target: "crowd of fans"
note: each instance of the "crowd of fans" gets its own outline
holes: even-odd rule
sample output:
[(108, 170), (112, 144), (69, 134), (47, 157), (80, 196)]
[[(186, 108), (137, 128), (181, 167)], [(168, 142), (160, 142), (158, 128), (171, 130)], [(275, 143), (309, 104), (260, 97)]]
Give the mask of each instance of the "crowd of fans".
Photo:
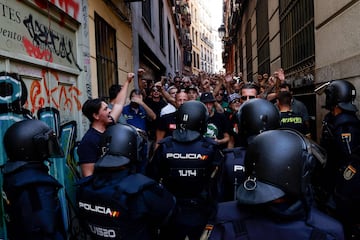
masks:
[[(309, 128), (309, 116), (305, 105), (301, 102), (293, 98), (290, 85), (285, 82), (284, 70), (280, 69), (271, 74), (259, 74), (256, 81), (245, 81), (240, 74), (209, 74), (202, 72), (198, 75), (186, 76), (177, 75), (173, 77), (167, 76), (162, 77), (157, 81), (146, 79), (144, 69), (138, 69), (139, 83), (139, 88), (143, 96), (143, 101), (145, 106), (150, 108), (156, 116), (155, 119), (151, 113), (147, 118), (148, 112), (141, 116), (146, 124), (141, 126), (135, 124), (135, 127), (140, 128), (146, 132), (146, 137), (150, 142), (148, 152), (151, 158), (151, 154), (157, 146), (157, 142), (167, 136), (170, 136), (175, 127), (175, 123), (176, 109), (187, 100), (198, 100), (202, 102), (207, 106), (210, 118), (207, 131), (205, 135), (214, 139), (220, 145), (222, 149), (238, 147), (241, 146), (241, 140), (238, 136), (238, 124), (235, 116), (242, 103), (253, 98), (260, 98), (268, 100), (277, 106), (282, 118), (282, 127), (294, 128), (306, 135), (310, 137)], [(127, 115), (126, 117), (128, 123), (132, 124), (134, 116)], [(284, 107), (287, 103), (288, 107)]]

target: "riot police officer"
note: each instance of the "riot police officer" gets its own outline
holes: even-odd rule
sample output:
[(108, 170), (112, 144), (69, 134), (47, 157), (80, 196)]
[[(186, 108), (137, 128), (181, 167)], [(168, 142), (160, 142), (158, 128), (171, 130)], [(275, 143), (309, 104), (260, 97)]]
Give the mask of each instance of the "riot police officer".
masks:
[(100, 159), (96, 162), (94, 174), (79, 181), (77, 193), (77, 201), (81, 218), (89, 234), (95, 239), (143, 239), (147, 240), (156, 239), (157, 232), (157, 228), (170, 217), (175, 206), (175, 197), (167, 191), (155, 181), (141, 174), (136, 174), (132, 173), (132, 167), (139, 158), (138, 143), (139, 135), (131, 125), (117, 124), (107, 128), (103, 135), (101, 145), (104, 153)]
[(15, 123), (6, 130), (4, 137), (4, 145), (8, 160), (3, 167), (4, 181), (3, 185), (5, 204), (5, 210), (9, 221), (7, 224), (8, 235), (9, 239), (20, 240), (26, 239), (33, 240), (59, 240), (66, 239), (58, 195), (58, 191), (62, 187), (58, 181), (48, 174), (48, 168), (44, 163), (49, 157), (59, 157), (63, 155), (56, 135), (52, 129), (45, 123), (39, 120), (24, 120)]
[(249, 146), (245, 158), (245, 165), (247, 180), (238, 188), (237, 201), (232, 201), (219, 204), (215, 225), (207, 227), (203, 235), (209, 239), (221, 239), (232, 240), (236, 239), (273, 240), (334, 239), (340, 240), (344, 238), (341, 224), (337, 221), (314, 208), (312, 204), (311, 187), (310, 183), (312, 172), (317, 160), (326, 161), (323, 151), (313, 142), (294, 130), (269, 130), (258, 135)]
[(253, 138), (264, 131), (280, 128), (280, 116), (278, 111), (272, 103), (263, 99), (257, 98), (245, 102), (240, 108), (237, 114), (237, 118), (239, 123), (239, 136), (244, 142), (243, 146), (231, 149), (227, 149), (223, 150), (225, 158), (224, 162), (224, 166), (222, 174), (222, 183), (223, 188), (222, 193), (223, 194), (222, 201), (230, 201), (236, 199), (236, 192), (237, 186), (241, 184), (245, 179), (244, 157), (246, 152), (246, 147)]
[(360, 145), (360, 122), (356, 115), (358, 109), (353, 103), (356, 96), (356, 89), (350, 82), (343, 80), (335, 80), (324, 84), (324, 88), (326, 96), (324, 109), (330, 110), (324, 118), (320, 145), (326, 149), (328, 157), (327, 163), (324, 168), (318, 168), (316, 176), (314, 180), (319, 206), (328, 211), (335, 214), (344, 224), (346, 233), (351, 236), (350, 229), (356, 229), (359, 238), (360, 227), (353, 228), (349, 225), (359, 226), (360, 221), (359, 213), (354, 215), (354, 210), (358, 204), (354, 197), (359, 194), (359, 187), (353, 187), (360, 184), (360, 181), (354, 176), (356, 172), (356, 161), (350, 163), (350, 159), (354, 159), (354, 149)]
[(156, 151), (154, 156), (149, 166), (148, 175), (161, 182), (168, 190), (174, 194), (177, 199), (177, 210), (168, 225), (160, 229), (160, 239), (179, 239), (183, 240), (187, 236), (189, 240), (198, 240), (206, 223), (215, 210), (217, 195), (217, 181), (219, 168), (223, 157), (216, 142), (209, 138), (202, 137), (206, 130), (208, 117), (208, 112), (204, 104), (198, 101), (193, 100), (184, 103), (178, 110), (176, 121), (176, 129), (171, 136), (165, 138), (159, 142), (159, 147)]

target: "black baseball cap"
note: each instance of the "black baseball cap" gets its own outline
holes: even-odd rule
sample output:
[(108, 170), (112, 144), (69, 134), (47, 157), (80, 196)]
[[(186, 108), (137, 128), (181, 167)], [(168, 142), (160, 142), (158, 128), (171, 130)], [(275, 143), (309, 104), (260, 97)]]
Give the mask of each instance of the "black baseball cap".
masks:
[(205, 92), (203, 93), (202, 93), (200, 97), (200, 101), (204, 103), (214, 102), (216, 101), (212, 93), (210, 92)]

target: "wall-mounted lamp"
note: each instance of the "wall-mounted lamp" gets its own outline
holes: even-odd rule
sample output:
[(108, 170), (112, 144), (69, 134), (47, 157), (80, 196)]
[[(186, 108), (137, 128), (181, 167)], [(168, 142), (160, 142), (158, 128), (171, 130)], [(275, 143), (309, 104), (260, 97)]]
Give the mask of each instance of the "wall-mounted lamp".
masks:
[(221, 25), (218, 29), (219, 38), (222, 40), (224, 38), (226, 30), (224, 24), (221, 24)]
[(233, 12), (239, 11), (241, 7), (241, 3), (235, 2), (233, 4)]

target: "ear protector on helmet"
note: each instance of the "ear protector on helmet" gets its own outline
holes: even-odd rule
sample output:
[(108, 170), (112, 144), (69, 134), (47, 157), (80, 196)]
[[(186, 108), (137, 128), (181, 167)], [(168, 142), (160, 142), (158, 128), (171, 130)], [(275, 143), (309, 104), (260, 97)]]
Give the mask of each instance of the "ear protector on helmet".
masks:
[(326, 151), (313, 141), (302, 134), (296, 130), (283, 128), (281, 130), (290, 132), (295, 134), (300, 138), (302, 139), (302, 153), (303, 165), (301, 187), (303, 193), (306, 193), (307, 188), (309, 185), (311, 181), (312, 173), (317, 165), (317, 161), (323, 165), (325, 165), (326, 161)]

